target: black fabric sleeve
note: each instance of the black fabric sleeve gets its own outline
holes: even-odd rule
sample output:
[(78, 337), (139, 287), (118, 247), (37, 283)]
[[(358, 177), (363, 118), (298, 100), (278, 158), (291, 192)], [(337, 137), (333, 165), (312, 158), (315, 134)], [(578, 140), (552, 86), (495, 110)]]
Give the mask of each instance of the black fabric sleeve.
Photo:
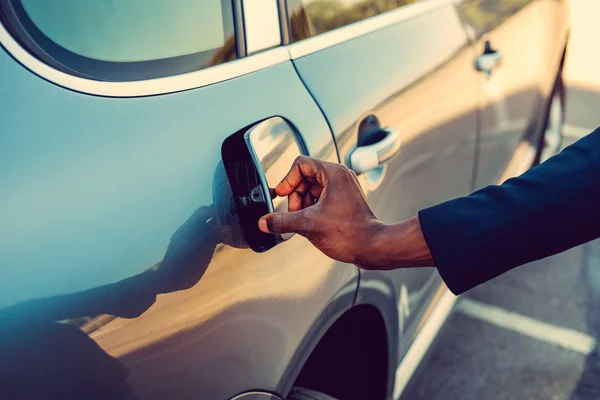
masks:
[(430, 249), (436, 266), (444, 281), (453, 293), (460, 294), (517, 266), (553, 255), (594, 239), (600, 237), (600, 127), (597, 130), (570, 146), (554, 157), (516, 178), (511, 179), (498, 186), (489, 186), (468, 196), (446, 202), (419, 212), (419, 217), (425, 239)]

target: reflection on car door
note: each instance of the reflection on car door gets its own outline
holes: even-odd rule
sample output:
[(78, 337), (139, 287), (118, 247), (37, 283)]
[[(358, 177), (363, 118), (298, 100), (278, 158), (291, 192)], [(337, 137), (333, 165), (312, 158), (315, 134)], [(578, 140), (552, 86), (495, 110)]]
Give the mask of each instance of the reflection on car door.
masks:
[[(472, 67), (471, 48), (455, 8), (447, 1), (419, 2), (404, 6), (407, 2), (345, 2), (329, 9), (330, 13), (316, 13), (328, 2), (313, 0), (290, 9), (293, 30), (299, 41), (291, 46), (291, 53), (299, 74), (322, 109), (334, 132), (341, 160), (351, 167), (351, 155), (359, 145), (377, 141), (377, 135), (363, 142), (363, 130), (373, 126), (396, 131), (403, 140), (400, 154), (385, 165), (360, 175), (361, 183), (376, 214), (385, 222), (392, 223), (414, 216), (420, 209), (469, 192), (471, 188), (475, 154), (477, 77)], [(410, 337), (417, 334), (429, 304), (441, 286), (440, 279), (434, 269), (412, 269), (387, 272), (361, 272), (359, 301), (376, 302), (369, 289), (376, 286), (390, 304), (380, 305), (390, 310), (401, 310), (397, 323), (405, 336)], [(325, 29), (374, 14), (382, 10), (376, 4), (393, 4), (392, 11), (304, 40), (302, 35), (309, 36)], [(322, 21), (323, 15), (331, 15), (331, 21)], [(402, 344), (402, 351), (407, 350), (408, 340)]]
[[(278, 48), (190, 75), (147, 82), (102, 82), (73, 77), (50, 68), (23, 52), (30, 68), (49, 73), (44, 80), (20, 64), (0, 46), (3, 106), (0, 112), (2, 152), (0, 211), (0, 341), (2, 394), (8, 382), (16, 398), (122, 398), (116, 392), (126, 386), (140, 399), (228, 399), (245, 391), (262, 389), (272, 393), (289, 390), (288, 367), (299, 360), (297, 352), (310, 330), (318, 326), (323, 309), (331, 319), (351, 307), (357, 284), (358, 270), (353, 266), (340, 267), (298, 236), (261, 255), (242, 247), (226, 221), (233, 199), (220, 196), (228, 185), (221, 159), (222, 144), (231, 134), (275, 115), (290, 121), (312, 157), (337, 162), (334, 142), (325, 119), (297, 75), (285, 49)], [(173, 233), (189, 234), (178, 229), (193, 212), (198, 220), (192, 231), (195, 261), (169, 267), (162, 260)], [(156, 95), (137, 97), (131, 90), (142, 91), (158, 87)], [(229, 59), (235, 50), (228, 39), (224, 49)], [(86, 8), (82, 3), (62, 3), (65, 8)], [(12, 40), (8, 33), (0, 28), (0, 39)], [(281, 177), (290, 165), (279, 165)], [(21, 49), (15, 41), (5, 48)], [(52, 83), (54, 78), (73, 90)]]
[(540, 0), (466, 0), (460, 8), (461, 17), (476, 46), (475, 63), (486, 58), (484, 69), (490, 69), (480, 73), (480, 78), (481, 135), (476, 188), (499, 183), (512, 176), (522, 173), (530, 166), (535, 157), (537, 138), (543, 128), (543, 117), (545, 113), (545, 100), (554, 82), (560, 58), (558, 44), (563, 34), (565, 9), (564, 1)]

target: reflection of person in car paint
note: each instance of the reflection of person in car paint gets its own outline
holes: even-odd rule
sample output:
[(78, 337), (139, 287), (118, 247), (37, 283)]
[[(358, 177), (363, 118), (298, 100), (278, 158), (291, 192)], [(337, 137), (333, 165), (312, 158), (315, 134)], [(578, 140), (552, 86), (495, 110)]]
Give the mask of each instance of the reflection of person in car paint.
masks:
[(272, 213), (260, 219), (259, 226), (264, 232), (281, 233), (295, 232), (304, 236), (323, 252), (334, 259), (355, 264), (366, 269), (386, 270), (405, 267), (436, 266), (450, 290), (458, 294), (520, 265), (555, 254), (600, 237), (600, 128), (549, 160), (523, 174), (498, 186), (490, 186), (469, 195), (420, 211), (418, 215), (406, 221), (390, 225), (380, 222), (369, 207), (355, 174), (341, 165), (323, 162), (305, 157), (298, 158), (289, 173), (276, 188), (278, 196), (289, 196), (288, 202), (290, 213)]
[[(237, 248), (247, 248), (231, 188), (222, 162), (217, 165), (213, 178), (213, 204), (197, 209), (172, 236), (162, 261), (138, 275), (110, 284), (79, 292), (31, 300), (0, 309), (0, 399), (22, 400), (41, 399), (131, 400), (136, 398), (126, 381), (129, 371), (122, 363), (104, 352), (88, 334), (116, 318), (137, 318), (153, 305), (158, 295), (189, 289), (197, 284), (205, 273), (218, 245), (222, 244)], [(78, 322), (89, 317), (97, 317), (79, 329)]]
[(216, 248), (223, 236), (213, 206), (199, 208), (172, 236), (163, 260), (145, 272), (118, 282), (77, 293), (56, 296), (28, 301), (0, 310), (0, 399), (99, 399), (123, 400), (136, 399), (126, 382), (129, 371), (122, 363), (104, 352), (88, 335), (69, 323), (56, 322), (104, 314), (125, 318), (135, 318), (152, 306), (158, 294), (187, 289), (195, 285), (204, 274)]

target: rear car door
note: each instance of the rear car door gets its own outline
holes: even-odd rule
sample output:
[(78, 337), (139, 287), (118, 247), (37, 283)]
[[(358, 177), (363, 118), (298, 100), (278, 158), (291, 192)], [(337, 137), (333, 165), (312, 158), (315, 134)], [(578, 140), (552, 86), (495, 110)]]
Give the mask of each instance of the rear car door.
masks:
[(499, 183), (526, 170), (535, 159), (538, 145), (544, 126), (548, 98), (556, 80), (568, 31), (566, 21), (568, 13), (567, 2), (562, 0), (466, 0), (460, 8), (461, 16), (475, 45), (474, 66), (481, 69), (480, 77), (481, 136), (476, 188)]
[[(385, 222), (392, 223), (414, 216), (420, 209), (469, 192), (472, 184), (477, 126), (477, 77), (472, 65), (472, 50), (453, 1), (364, 1), (288, 0), (288, 10), (292, 34), (291, 56), (300, 76), (323, 111), (335, 136), (340, 159), (357, 172), (374, 211)], [(395, 318), (396, 330), (391, 337), (399, 331), (407, 340), (402, 342), (400, 353), (404, 352), (418, 333), (444, 289), (438, 274), (432, 269), (413, 269), (385, 272), (361, 272), (358, 302), (375, 302)], [(382, 156), (366, 160), (360, 152)], [(402, 141), (400, 151), (390, 158), (398, 149), (397, 137)]]
[[(236, 2), (216, 0), (191, 2), (133, 1), (106, 2), (2, 0), (0, 32), (0, 187), (0, 398), (177, 399), (228, 399), (246, 391), (286, 394), (303, 359), (300, 344), (318, 328), (325, 329), (324, 309), (332, 320), (351, 307), (357, 284), (357, 267), (337, 265), (298, 236), (260, 255), (246, 247), (237, 222), (239, 217), (222, 159), (224, 141), (236, 133), (277, 116), (279, 130), (263, 130), (258, 142), (268, 176), (282, 177), (300, 151), (320, 159), (337, 162), (334, 140), (324, 117), (302, 83), (281, 43), (277, 2)], [(276, 132), (294, 136), (294, 140), (276, 140)], [(240, 171), (240, 184), (250, 179)]]

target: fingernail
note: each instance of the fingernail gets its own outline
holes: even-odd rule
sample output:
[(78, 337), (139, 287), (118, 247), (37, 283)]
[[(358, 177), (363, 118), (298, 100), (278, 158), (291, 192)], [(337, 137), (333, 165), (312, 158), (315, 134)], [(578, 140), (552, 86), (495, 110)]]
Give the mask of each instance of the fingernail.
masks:
[(265, 218), (261, 218), (258, 223), (259, 228), (262, 232), (266, 233), (270, 233), (268, 227), (267, 222)]

